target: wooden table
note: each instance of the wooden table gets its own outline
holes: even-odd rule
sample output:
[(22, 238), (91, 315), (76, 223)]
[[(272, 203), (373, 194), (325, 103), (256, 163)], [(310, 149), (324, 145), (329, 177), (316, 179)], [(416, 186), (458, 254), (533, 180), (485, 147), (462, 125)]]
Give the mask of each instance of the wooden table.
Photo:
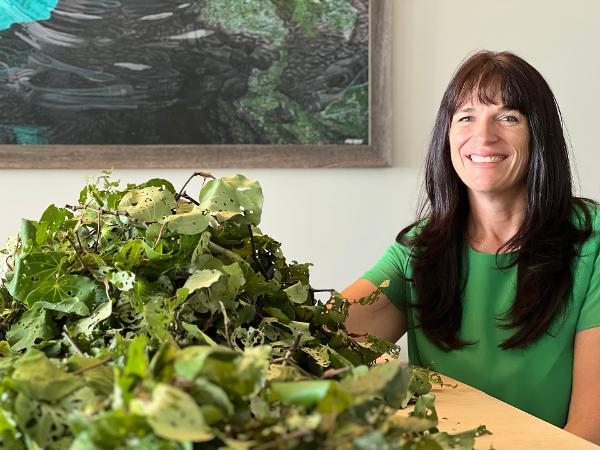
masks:
[(476, 439), (476, 450), (532, 450), (536, 449), (553, 450), (599, 450), (600, 447), (533, 416), (463, 383), (458, 382), (448, 377), (442, 376), (445, 382), (453, 385), (458, 384), (456, 389), (445, 387), (434, 386), (433, 391), (436, 395), (435, 405), (439, 420), (439, 430), (451, 433), (469, 430), (483, 424), (493, 434), (480, 437)]

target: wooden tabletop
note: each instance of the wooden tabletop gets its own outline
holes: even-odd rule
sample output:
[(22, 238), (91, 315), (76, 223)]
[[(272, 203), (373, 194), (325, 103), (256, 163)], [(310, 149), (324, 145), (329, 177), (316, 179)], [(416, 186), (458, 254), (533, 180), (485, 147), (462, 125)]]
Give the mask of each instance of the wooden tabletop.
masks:
[(436, 396), (435, 405), (439, 420), (439, 430), (451, 433), (461, 432), (483, 425), (494, 434), (477, 438), (475, 449), (480, 450), (531, 450), (535, 449), (554, 450), (599, 450), (600, 447), (533, 416), (465, 384), (454, 380), (448, 377), (442, 376), (446, 383), (459, 385), (456, 389), (445, 387), (434, 386), (433, 391)]

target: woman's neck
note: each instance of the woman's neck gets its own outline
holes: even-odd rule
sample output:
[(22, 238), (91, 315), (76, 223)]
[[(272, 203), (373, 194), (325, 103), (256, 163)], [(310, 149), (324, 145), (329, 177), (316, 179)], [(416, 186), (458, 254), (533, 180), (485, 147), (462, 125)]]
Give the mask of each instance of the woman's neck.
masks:
[(467, 224), (467, 235), (472, 244), (476, 245), (480, 251), (492, 253), (500, 248), (518, 232), (525, 218), (527, 202), (527, 192), (523, 190), (515, 195), (487, 195), (469, 192), (469, 205), (470, 209)]

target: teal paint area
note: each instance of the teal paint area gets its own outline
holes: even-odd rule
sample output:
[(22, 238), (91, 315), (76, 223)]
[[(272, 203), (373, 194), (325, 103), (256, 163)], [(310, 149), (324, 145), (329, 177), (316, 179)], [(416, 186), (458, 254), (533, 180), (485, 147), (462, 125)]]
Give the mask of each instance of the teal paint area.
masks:
[(26, 145), (49, 144), (48, 140), (44, 135), (45, 130), (43, 128), (37, 127), (12, 126), (0, 125), (0, 144), (19, 144)]
[(50, 19), (51, 13), (58, 4), (58, 0), (0, 0), (0, 31), (10, 28), (14, 23), (24, 23)]

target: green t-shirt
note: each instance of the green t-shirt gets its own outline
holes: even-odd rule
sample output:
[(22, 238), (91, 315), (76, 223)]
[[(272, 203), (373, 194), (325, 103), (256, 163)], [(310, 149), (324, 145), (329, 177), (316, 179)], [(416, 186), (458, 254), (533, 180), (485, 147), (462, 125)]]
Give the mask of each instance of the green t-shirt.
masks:
[[(600, 325), (600, 214), (598, 206), (590, 206), (593, 224), (593, 235), (581, 247), (580, 255), (574, 263), (574, 286), (565, 318), (557, 317), (546, 333), (534, 343), (524, 349), (501, 350), (498, 346), (515, 332), (499, 328), (497, 318), (507, 311), (514, 300), (517, 268), (498, 269), (495, 254), (482, 254), (468, 246), (466, 253), (467, 279), (463, 297), (463, 315), (458, 338), (476, 343), (462, 349), (446, 352), (433, 345), (420, 329), (415, 327), (417, 310), (405, 307), (405, 302), (414, 303), (417, 296), (412, 283), (404, 281), (402, 274), (411, 279), (410, 249), (398, 243), (394, 243), (372, 269), (362, 276), (376, 285), (390, 279), (390, 286), (384, 290), (388, 298), (405, 313), (408, 327), (408, 349), (410, 363), (434, 370), (477, 388), (499, 399), (562, 428), (566, 423), (571, 392), (575, 333)], [(511, 253), (498, 255), (498, 265), (504, 266), (515, 256)]]

